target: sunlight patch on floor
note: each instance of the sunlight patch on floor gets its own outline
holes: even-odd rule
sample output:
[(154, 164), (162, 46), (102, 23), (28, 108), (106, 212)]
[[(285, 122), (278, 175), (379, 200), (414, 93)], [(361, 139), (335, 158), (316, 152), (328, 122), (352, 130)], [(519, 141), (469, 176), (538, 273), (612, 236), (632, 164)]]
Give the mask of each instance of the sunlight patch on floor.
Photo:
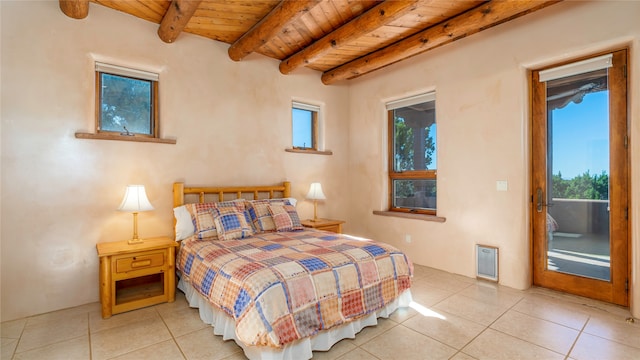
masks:
[(412, 301), (409, 306), (410, 307), (415, 310), (422, 315), (428, 317), (434, 317), (442, 320), (446, 320), (446, 317), (417, 303), (414, 301)]

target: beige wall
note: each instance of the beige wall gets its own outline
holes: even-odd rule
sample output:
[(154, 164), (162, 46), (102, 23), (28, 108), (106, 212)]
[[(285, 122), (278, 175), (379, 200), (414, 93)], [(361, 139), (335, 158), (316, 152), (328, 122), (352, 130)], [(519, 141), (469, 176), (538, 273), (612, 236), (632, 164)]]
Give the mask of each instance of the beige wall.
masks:
[[(98, 300), (96, 243), (130, 237), (132, 215), (115, 211), (128, 183), (143, 183), (156, 210), (139, 215), (141, 237), (171, 234), (171, 182), (183, 180), (190, 184), (273, 183), (286, 179), (294, 183), (293, 195), (302, 200), (311, 181), (321, 181), (329, 199), (318, 207), (320, 215), (348, 219), (346, 231), (388, 241), (408, 251), (415, 262), (474, 277), (474, 243), (499, 245), (501, 284), (524, 289), (530, 284), (528, 224), (528, 113), (526, 69), (612, 47), (631, 46), (632, 68), (637, 70), (640, 2), (602, 3), (563, 3), (339, 86), (322, 86), (317, 72), (302, 70), (286, 77), (278, 74), (277, 62), (255, 54), (236, 64), (227, 57), (227, 45), (184, 34), (173, 44), (162, 43), (155, 34), (158, 26), (93, 4), (86, 20), (72, 20), (61, 13), (56, 2), (1, 2), (2, 145), (1, 318), (7, 320)], [(384, 101), (433, 89), (437, 90), (439, 155), (439, 214), (448, 218), (444, 224), (375, 216), (371, 212), (386, 207)], [(93, 125), (93, 59), (147, 67), (161, 72), (162, 136), (177, 138), (177, 145), (152, 144), (74, 139), (75, 131), (89, 131)], [(323, 102), (326, 110), (326, 148), (333, 150), (334, 156), (308, 156), (283, 152), (290, 140), (289, 105), (293, 97)], [(634, 295), (640, 299), (640, 271), (640, 186), (633, 188)], [(632, 138), (640, 138), (640, 103), (631, 96)], [(631, 70), (631, 95), (638, 94), (640, 74)], [(299, 209), (303, 218), (312, 214), (312, 205), (300, 200)], [(508, 192), (495, 192), (496, 180), (508, 180)], [(633, 163), (640, 159), (640, 143), (632, 141)], [(640, 184), (640, 167), (633, 168), (633, 183)], [(639, 316), (640, 301), (635, 300), (635, 316)], [(412, 235), (411, 244), (404, 243), (405, 234)]]
[[(126, 239), (132, 235), (132, 215), (116, 211), (128, 183), (143, 183), (156, 210), (139, 214), (139, 232), (142, 237), (172, 235), (172, 181), (184, 181), (189, 184), (263, 184), (291, 180), (301, 216), (312, 217), (312, 203), (303, 201), (311, 181), (320, 181), (328, 198), (334, 200), (340, 197), (340, 187), (347, 181), (348, 91), (346, 86), (329, 87), (322, 85), (319, 73), (307, 70), (286, 77), (279, 74), (277, 61), (256, 55), (236, 64), (227, 55), (228, 45), (186, 34), (173, 44), (166, 44), (157, 37), (157, 25), (93, 4), (85, 20), (72, 20), (59, 11), (58, 1), (34, 2), (2, 2), (2, 196), (1, 263), (2, 321), (96, 301), (98, 297), (98, 262), (95, 243)], [(177, 145), (75, 139), (75, 131), (91, 131), (93, 127), (94, 59), (160, 71), (161, 132), (163, 137), (177, 138)], [(283, 150), (290, 145), (290, 104), (293, 97), (317, 102), (325, 105), (325, 146), (334, 152), (332, 156), (292, 154)], [(319, 215), (347, 218), (347, 213), (337, 200), (319, 204)]]
[[(351, 82), (350, 148), (350, 231), (356, 234), (384, 239), (408, 252), (414, 262), (469, 276), (475, 276), (475, 243), (498, 246), (500, 250), (500, 283), (521, 290), (531, 285), (529, 224), (529, 130), (527, 70), (599, 51), (629, 46), (631, 50), (630, 83), (630, 103), (631, 139), (640, 139), (640, 113), (638, 60), (640, 56), (640, 2), (568, 2), (559, 4), (377, 72)], [(446, 217), (445, 224), (372, 215), (372, 211), (386, 209), (386, 118), (384, 107), (386, 101), (431, 90), (436, 90), (438, 132), (438, 215)], [(633, 313), (640, 317), (640, 214), (640, 165), (640, 142), (632, 140), (632, 213)], [(508, 192), (496, 192), (497, 180), (508, 180)], [(411, 243), (405, 242), (405, 235), (411, 236)]]

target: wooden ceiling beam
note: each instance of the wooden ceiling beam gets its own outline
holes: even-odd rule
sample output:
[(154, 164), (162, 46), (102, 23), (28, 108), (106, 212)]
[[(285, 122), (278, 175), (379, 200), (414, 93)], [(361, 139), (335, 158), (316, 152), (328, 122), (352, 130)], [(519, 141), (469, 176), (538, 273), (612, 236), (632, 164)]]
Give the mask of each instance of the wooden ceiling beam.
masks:
[(562, 0), (528, 0), (508, 1), (494, 0), (488, 3), (479, 6), (451, 19), (422, 31), (410, 37), (323, 73), (322, 82), (328, 85), (341, 80), (352, 79), (421, 53), (460, 39), (486, 29), (557, 3)]
[(289, 23), (294, 21), (322, 1), (320, 0), (305, 0), (291, 1), (283, 0), (267, 15), (247, 32), (231, 45), (228, 50), (229, 57), (235, 61), (239, 61), (266, 43), (285, 27)]
[(416, 9), (419, 0), (405, 0), (397, 1), (385, 1), (370, 9), (366, 12), (315, 42), (297, 53), (282, 61), (279, 66), (279, 69), (282, 74), (288, 74), (300, 67), (314, 62), (333, 49), (336, 49), (380, 27), (385, 25), (410, 12)]
[(161, 22), (158, 31), (158, 35), (160, 39), (167, 43), (171, 43), (176, 40), (179, 35), (183, 30), (199, 6), (202, 0), (173, 0), (170, 5)]
[(88, 16), (89, 6), (89, 0), (59, 0), (59, 6), (63, 13), (69, 17), (76, 19), (83, 19)]

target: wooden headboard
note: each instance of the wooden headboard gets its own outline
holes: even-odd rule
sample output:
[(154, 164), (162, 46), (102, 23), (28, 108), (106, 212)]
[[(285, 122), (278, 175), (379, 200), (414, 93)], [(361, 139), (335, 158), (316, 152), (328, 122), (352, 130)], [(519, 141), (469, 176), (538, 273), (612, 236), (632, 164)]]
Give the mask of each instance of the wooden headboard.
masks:
[[(206, 187), (202, 186), (196, 187), (187, 187), (181, 182), (177, 182), (173, 184), (173, 208), (186, 204), (198, 202), (203, 203), (207, 201), (212, 202), (220, 202), (234, 199), (247, 198), (251, 197), (255, 200), (263, 198), (287, 198), (291, 196), (291, 183), (285, 180), (282, 184), (270, 186), (237, 186), (215, 187)], [(194, 202), (189, 198), (193, 198)]]

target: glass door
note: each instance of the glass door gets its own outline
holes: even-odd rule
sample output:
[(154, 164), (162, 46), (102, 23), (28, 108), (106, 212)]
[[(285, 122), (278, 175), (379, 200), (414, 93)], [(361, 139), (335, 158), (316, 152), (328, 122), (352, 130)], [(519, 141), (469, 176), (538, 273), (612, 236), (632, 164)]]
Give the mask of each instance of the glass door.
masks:
[(532, 225), (534, 248), (534, 284), (625, 305), (628, 301), (627, 291), (628, 265), (627, 192), (626, 97), (626, 51), (620, 51), (533, 73), (532, 170), (533, 197)]

